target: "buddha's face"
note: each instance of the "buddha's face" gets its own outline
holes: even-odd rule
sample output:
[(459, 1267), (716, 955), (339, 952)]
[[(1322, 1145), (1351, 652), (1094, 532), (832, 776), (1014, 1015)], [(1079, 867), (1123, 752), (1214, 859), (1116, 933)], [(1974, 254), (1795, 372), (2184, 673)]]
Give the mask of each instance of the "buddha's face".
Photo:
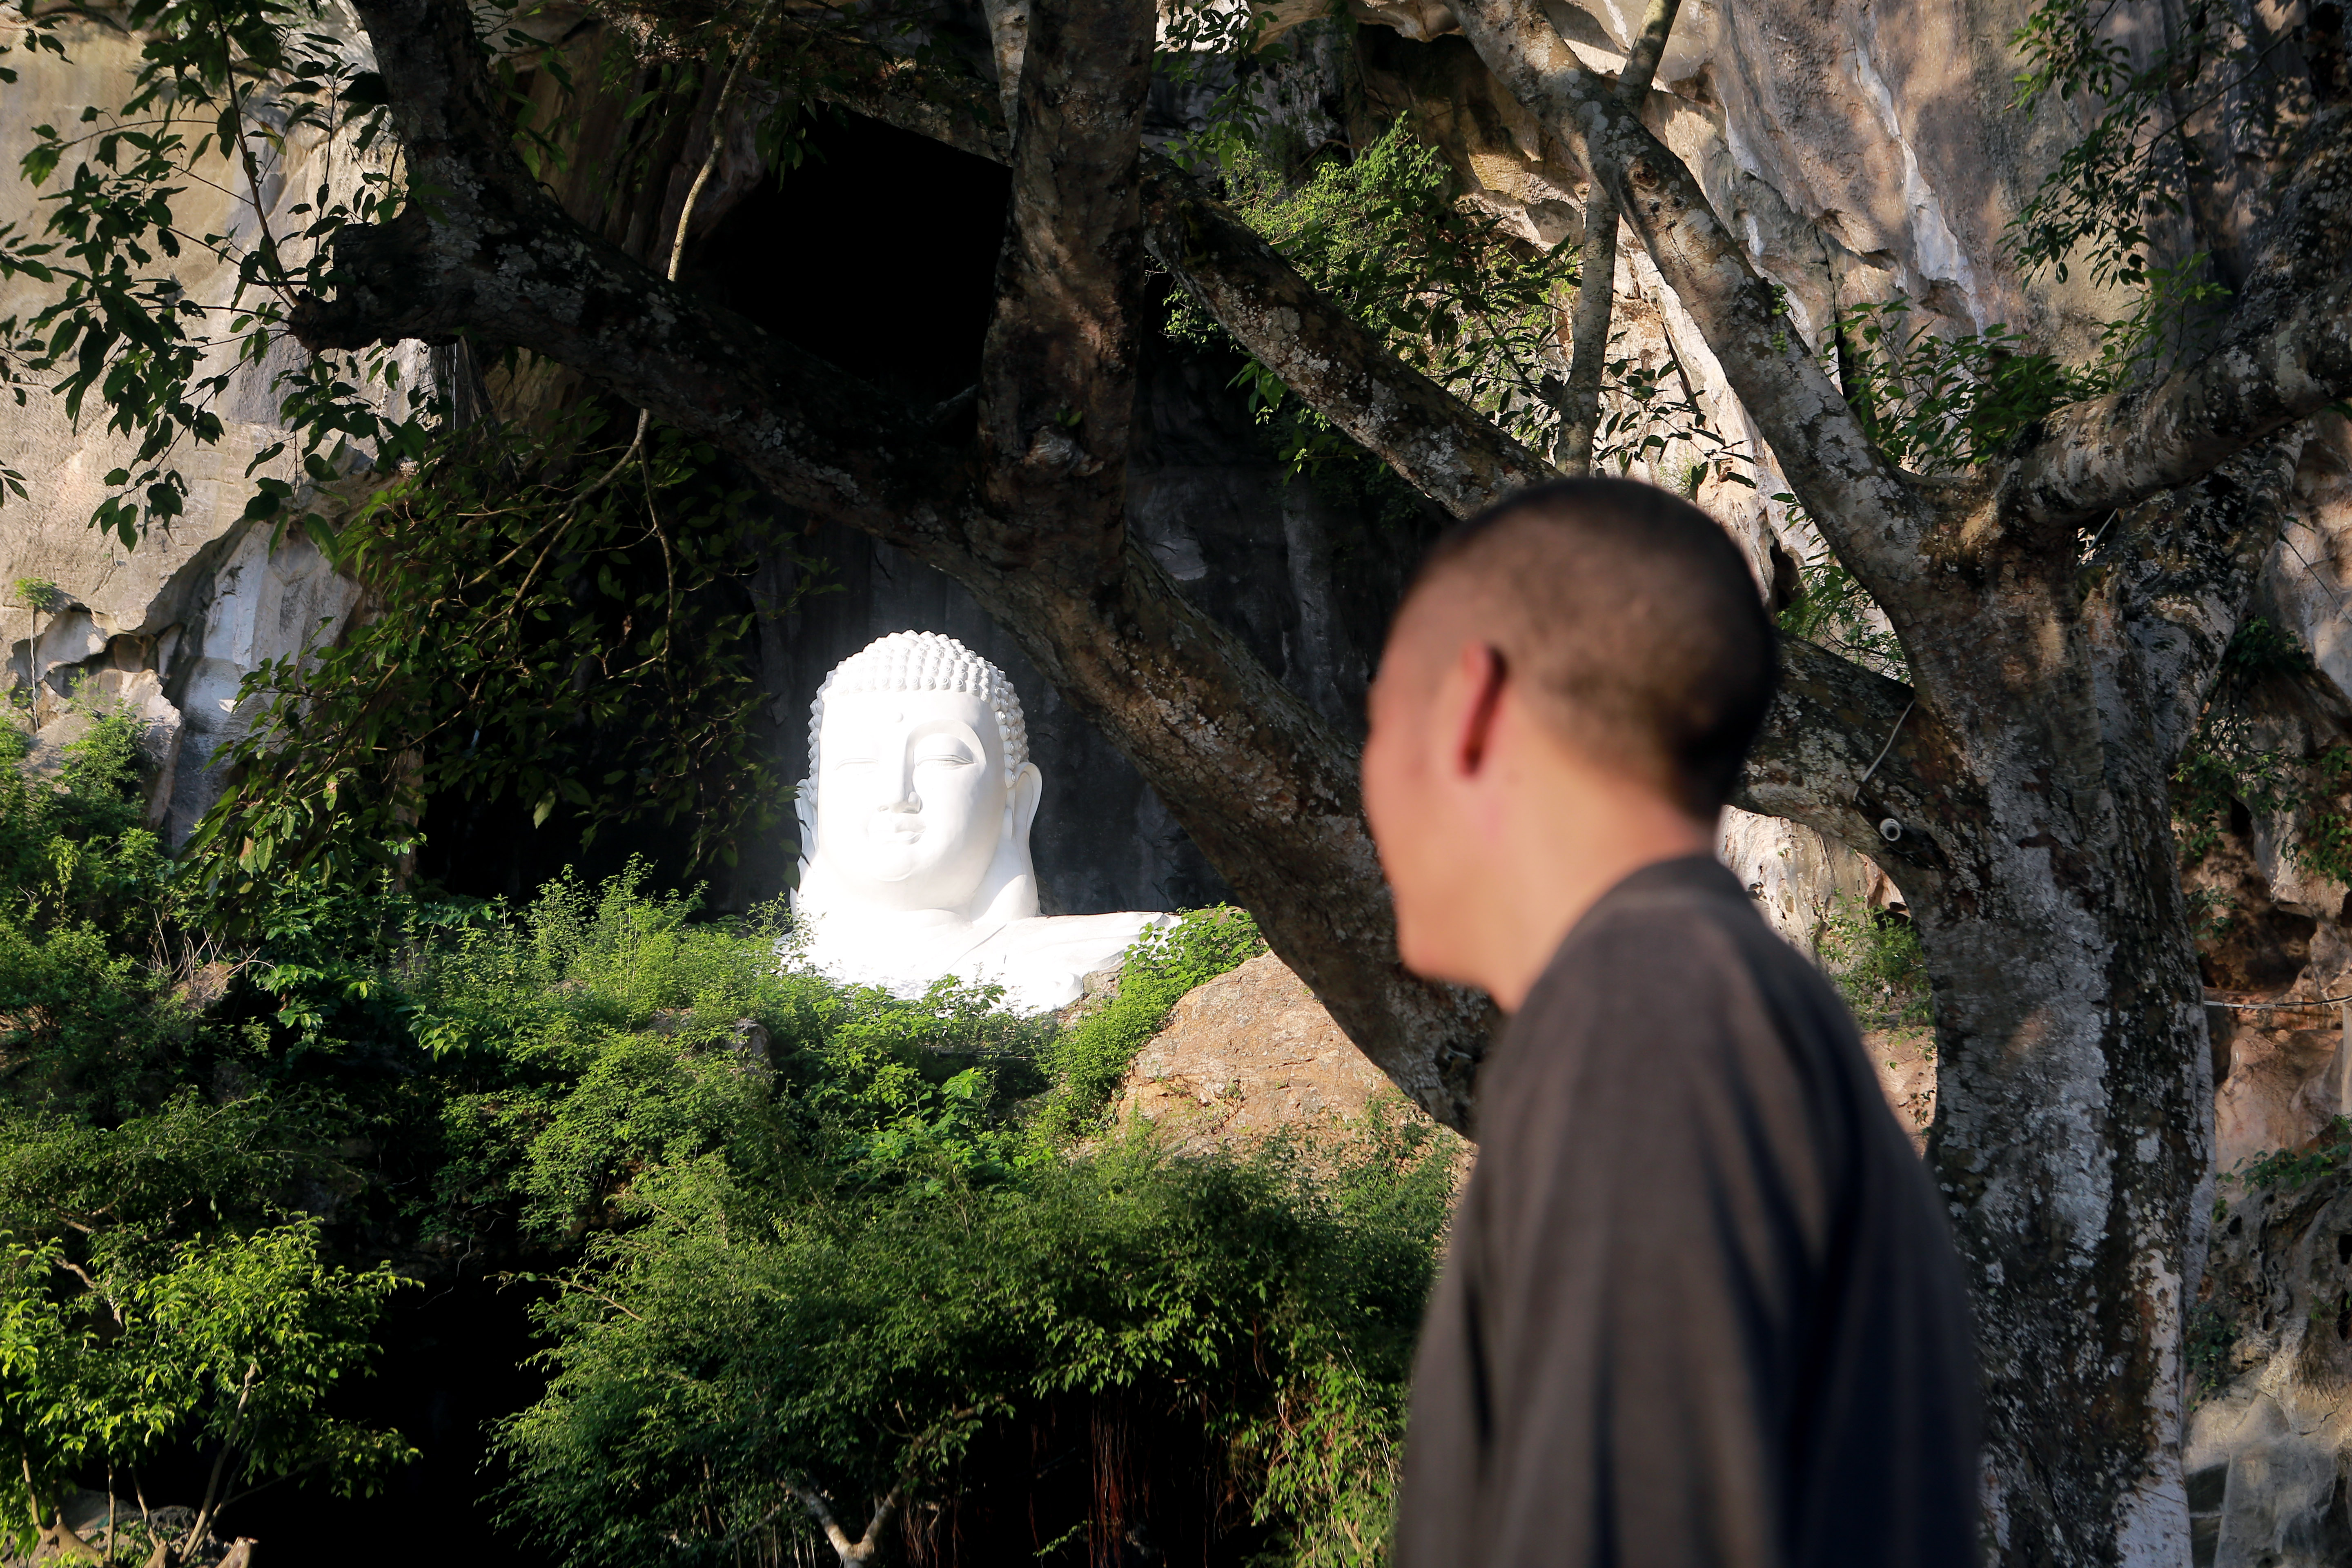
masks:
[(836, 696), (826, 700), (819, 736), (816, 816), (818, 851), (835, 889), (852, 901), (877, 910), (964, 910), (971, 903), (1010, 827), (1003, 749), (993, 710), (977, 696), (952, 691), (875, 692)]

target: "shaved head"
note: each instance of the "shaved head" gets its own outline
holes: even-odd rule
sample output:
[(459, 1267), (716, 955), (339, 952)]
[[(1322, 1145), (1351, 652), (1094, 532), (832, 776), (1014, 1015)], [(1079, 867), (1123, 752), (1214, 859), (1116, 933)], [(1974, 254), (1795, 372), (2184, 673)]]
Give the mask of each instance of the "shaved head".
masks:
[(1429, 674), (1465, 640), (1491, 646), (1541, 724), (1593, 763), (1647, 783), (1693, 817), (1710, 819), (1726, 804), (1772, 697), (1778, 672), (1773, 629), (1743, 554), (1714, 520), (1674, 494), (1630, 479), (1560, 479), (1520, 493), (1463, 524), (1435, 544), (1400, 612), (1390, 651)]

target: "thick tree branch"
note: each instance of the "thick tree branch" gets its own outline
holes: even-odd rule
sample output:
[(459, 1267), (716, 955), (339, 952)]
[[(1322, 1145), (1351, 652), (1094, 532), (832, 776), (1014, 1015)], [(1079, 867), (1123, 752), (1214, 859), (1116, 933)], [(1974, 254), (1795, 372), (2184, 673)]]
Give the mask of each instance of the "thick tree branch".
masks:
[(1532, 0), (1465, 0), (1456, 9), (1465, 34), (1488, 68), (1609, 192), (1717, 355), (1735, 393), (1762, 430), (1790, 484), (1844, 564), (1883, 605), (1896, 606), (1924, 587), (1920, 545), (1935, 519), (1914, 489), (1881, 457), (1829, 376), (1811, 353), (1737, 237), (1717, 218), (1697, 179), (1620, 98), (1614, 82), (1583, 67)]
[[(1169, 159), (1147, 152), (1142, 162), (1143, 237), (1151, 256), (1230, 332), (1306, 401), (1454, 516), (1468, 516), (1510, 490), (1556, 477), (1549, 464), (1454, 395), (1396, 357), (1374, 333), (1312, 287), (1255, 231)], [(802, 47), (824, 63), (817, 90), (844, 106), (993, 162), (1007, 163), (1009, 142), (984, 84), (920, 69), (858, 39), (836, 34), (803, 35)]]
[(1146, 240), (1152, 253), (1227, 331), (1307, 402), (1454, 516), (1466, 517), (1515, 489), (1556, 477), (1548, 464), (1458, 398), (1391, 353), (1377, 335), (1313, 289), (1262, 237), (1165, 160), (1153, 160), (1145, 170)]
[(314, 351), (411, 339), (445, 342), (462, 331), (571, 365), (672, 425), (760, 459), (756, 466), (783, 499), (916, 550), (960, 533), (979, 505), (973, 458), (935, 442), (912, 410), (656, 273), (570, 218), (514, 155), (459, 0), (372, 0), (361, 6), (403, 134), (416, 197), (392, 224), (346, 227), (333, 238), (334, 295), (301, 300), (292, 320), (297, 336)]
[[(997, 163), (1010, 163), (1011, 138), (1003, 110), (1018, 101), (1009, 93), (1002, 99), (988, 84), (971, 77), (929, 68), (840, 27), (815, 25), (788, 15), (778, 26), (815, 96), (898, 128)], [(1025, 39), (1025, 14), (1020, 25)]]
[[(1782, 687), (1751, 754), (1732, 803), (1746, 810), (1796, 821), (1879, 862), (1914, 900), (1927, 898), (1948, 862), (1944, 837), (1965, 829), (1951, 803), (1953, 784), (1958, 777), (1935, 721), (1916, 704), (1914, 691), (1801, 639), (1781, 640)], [(1890, 820), (1899, 830), (1890, 840), (1881, 826)]]
[(2200, 478), (2236, 453), (2352, 393), (2352, 107), (2337, 107), (2317, 117), (2305, 133), (2304, 155), (2262, 248), (2263, 258), (2217, 342), (2200, 358), (2154, 384), (2063, 407), (2049, 421), (2043, 437), (2021, 458), (2011, 488), (2012, 503), (2037, 519), (2072, 522), (2138, 502)]
[(997, 303), (988, 333), (981, 384), (980, 430), (991, 510), (1014, 520), (1011, 531), (982, 529), (969, 542), (993, 563), (1022, 564), (1045, 551), (1083, 552), (1107, 574), (1116, 567), (1123, 531), (1126, 461), (1134, 399), (1138, 307), (1142, 262), (1138, 184), (1142, 113), (1149, 89), (1155, 13), (1149, 0), (1065, 0), (1031, 6), (1018, 92), (1020, 124), (1013, 151), (1012, 223), (996, 274)]

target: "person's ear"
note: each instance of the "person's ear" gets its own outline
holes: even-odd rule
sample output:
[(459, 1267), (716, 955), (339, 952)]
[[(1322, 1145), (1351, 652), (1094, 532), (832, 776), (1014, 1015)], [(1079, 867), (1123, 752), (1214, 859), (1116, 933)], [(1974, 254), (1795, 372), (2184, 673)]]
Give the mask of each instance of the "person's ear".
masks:
[(1459, 675), (1471, 698), (1465, 709), (1453, 759), (1458, 774), (1473, 778), (1482, 771), (1492, 743), (1500, 704), (1508, 678), (1507, 665), (1501, 651), (1487, 644), (1471, 642), (1461, 648)]

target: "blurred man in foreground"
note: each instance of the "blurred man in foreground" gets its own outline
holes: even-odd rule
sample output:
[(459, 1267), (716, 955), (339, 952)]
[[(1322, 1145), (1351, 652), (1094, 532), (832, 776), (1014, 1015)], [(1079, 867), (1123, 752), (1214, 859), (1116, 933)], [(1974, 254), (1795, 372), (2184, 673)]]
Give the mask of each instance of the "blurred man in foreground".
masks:
[(1395, 1568), (1753, 1565), (1757, 1568), (1975, 1568), (1975, 1398), (1964, 1287), (1936, 1193), (1886, 1105), (1842, 1002), (1810, 963), (1771, 932), (1736, 879), (1712, 857), (1718, 816), (1773, 695), (1774, 636), (1741, 552), (1706, 516), (1667, 492), (1621, 479), (1547, 484), (1506, 501), (1439, 542), (1398, 615), (1371, 697), (1364, 804), (1394, 894), (1402, 959), (1416, 973), (1485, 988), (1511, 1018), (1476, 1086), (1478, 1163), (1463, 1196), (1416, 1363)]

